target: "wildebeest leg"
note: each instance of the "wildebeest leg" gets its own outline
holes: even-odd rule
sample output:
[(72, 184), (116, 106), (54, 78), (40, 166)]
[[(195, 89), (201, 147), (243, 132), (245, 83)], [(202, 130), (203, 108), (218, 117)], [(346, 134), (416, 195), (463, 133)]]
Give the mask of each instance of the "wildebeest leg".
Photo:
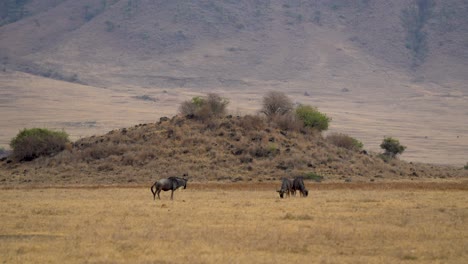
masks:
[(155, 187), (155, 184), (153, 184), (150, 189), (151, 189), (151, 191), (153, 195), (154, 201), (155, 199), (156, 193), (157, 192), (153, 190), (153, 187)]
[(174, 190), (171, 190), (171, 200), (173, 200), (173, 196)]
[(161, 189), (158, 189), (156, 192), (159, 199), (160, 200), (161, 200), (160, 195)]

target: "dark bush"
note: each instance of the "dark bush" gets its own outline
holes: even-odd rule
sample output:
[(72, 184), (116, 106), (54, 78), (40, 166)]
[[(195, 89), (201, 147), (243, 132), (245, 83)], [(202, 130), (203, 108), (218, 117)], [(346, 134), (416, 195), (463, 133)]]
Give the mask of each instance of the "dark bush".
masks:
[(335, 146), (355, 151), (360, 151), (363, 147), (363, 143), (356, 139), (348, 135), (339, 133), (333, 133), (329, 135), (328, 135), (326, 139)]
[(407, 147), (400, 144), (399, 140), (395, 139), (391, 137), (385, 137), (380, 146), (381, 148), (385, 150), (385, 151), (384, 155), (388, 156), (392, 158), (396, 157), (396, 155), (403, 153), (406, 148)]
[(51, 155), (55, 154), (65, 149), (69, 141), (67, 132), (61, 131), (52, 131), (47, 129), (37, 128), (33, 128), (31, 129), (24, 129), (18, 133), (16, 137), (11, 140), (10, 145), (13, 151), (12, 155), (13, 159), (20, 161), (30, 161), (40, 156)]

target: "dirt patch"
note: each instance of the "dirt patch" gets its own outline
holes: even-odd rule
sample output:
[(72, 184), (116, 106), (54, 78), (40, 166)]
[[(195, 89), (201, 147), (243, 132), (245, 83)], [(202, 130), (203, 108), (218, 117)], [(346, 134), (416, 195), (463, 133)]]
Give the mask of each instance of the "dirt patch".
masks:
[[(376, 182), (369, 183), (361, 182), (352, 183), (340, 182), (323, 183), (305, 182), (307, 188), (311, 190), (399, 190), (459, 190), (468, 191), (468, 180), (460, 181), (438, 181), (418, 182), (414, 181)], [(188, 189), (201, 190), (205, 191), (230, 190), (255, 191), (265, 191), (274, 190), (280, 187), (280, 182), (247, 183), (215, 182), (190, 182), (186, 185)], [(133, 189), (148, 188), (149, 190), (150, 185), (125, 185), (120, 185), (60, 185), (56, 186), (52, 185), (23, 186), (25, 185), (9, 186), (0, 187), (1, 190), (45, 189), (85, 189), (89, 190), (98, 189)]]

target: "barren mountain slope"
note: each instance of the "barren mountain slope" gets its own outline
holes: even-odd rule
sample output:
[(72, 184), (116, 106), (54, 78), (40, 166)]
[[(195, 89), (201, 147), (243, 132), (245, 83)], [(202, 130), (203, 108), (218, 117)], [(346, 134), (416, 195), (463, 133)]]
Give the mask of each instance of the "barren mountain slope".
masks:
[[(48, 1), (30, 0), (25, 7), (36, 11), (18, 21), (0, 26), (0, 59), (3, 64), (1, 93), (10, 94), (1, 101), (3, 109), (13, 114), (0, 116), (0, 124), (9, 124), (8, 132), (2, 132), (1, 143), (4, 147), (18, 129), (39, 125), (68, 130), (74, 139), (141, 122), (149, 122), (160, 116), (175, 114), (180, 101), (208, 91), (218, 92), (231, 100), (232, 113), (253, 113), (258, 110), (263, 94), (269, 90), (282, 90), (299, 103), (307, 103), (317, 106), (333, 118), (331, 130), (347, 133), (362, 140), (369, 149), (376, 150), (384, 135), (397, 137), (409, 148), (402, 159), (440, 163), (465, 164), (468, 146), (467, 108), (468, 100), (466, 43), (467, 39), (467, 0), (435, 1), (430, 18), (420, 30), (426, 37), (427, 52), (423, 62), (412, 68), (412, 52), (407, 47), (407, 30), (402, 23), (403, 11), (413, 8), (408, 1), (323, 0), (319, 1), (244, 0), (240, 1), (158, 1), (128, 0)], [(50, 107), (42, 103), (56, 90), (56, 101), (66, 102)], [(51, 78), (85, 84), (81, 86), (47, 79)], [(94, 125), (90, 130), (76, 126), (81, 122)], [(14, 71), (24, 71), (41, 77), (26, 75)], [(65, 90), (81, 91), (70, 96)], [(27, 101), (20, 93), (29, 93)], [(95, 112), (103, 102), (106, 107)]]
[[(121, 1), (49, 1), (50, 9), (44, 9), (47, 2), (38, 7), (38, 1), (30, 1), (25, 7), (43, 10), (19, 21), (0, 27), (0, 56), (14, 62), (21, 59), (21, 67), (42, 74), (53, 72), (64, 75), (76, 74), (79, 80), (93, 84), (110, 85), (113, 76), (120, 77), (117, 83), (124, 81), (139, 83), (141, 76), (153, 77), (152, 83), (177, 86), (181, 83), (170, 78), (189, 77), (200, 78), (193, 86), (219, 85), (214, 79), (221, 78), (273, 80), (290, 79), (315, 71), (317, 62), (315, 54), (309, 56), (310, 50), (321, 53), (322, 47), (314, 44), (314, 39), (325, 37), (325, 41), (333, 45), (333, 40), (321, 35), (321, 31), (334, 32), (343, 36), (351, 45), (391, 66), (408, 70), (411, 63), (411, 50), (406, 48), (408, 27), (403, 24), (404, 11), (412, 8), (409, 1), (367, 1), (359, 0), (347, 1), (339, 0), (317, 1), (244, 1), (143, 1), (139, 0)], [(465, 87), (464, 83), (468, 56), (465, 51), (468, 32), (468, 5), (465, 0), (451, 1), (427, 1), (436, 3), (431, 6), (427, 20), (420, 30), (421, 34), (426, 35), (424, 44), (428, 49), (424, 63), (414, 71), (409, 72), (419, 78), (444, 84), (456, 84)], [(332, 65), (337, 73), (342, 72), (337, 60)]]

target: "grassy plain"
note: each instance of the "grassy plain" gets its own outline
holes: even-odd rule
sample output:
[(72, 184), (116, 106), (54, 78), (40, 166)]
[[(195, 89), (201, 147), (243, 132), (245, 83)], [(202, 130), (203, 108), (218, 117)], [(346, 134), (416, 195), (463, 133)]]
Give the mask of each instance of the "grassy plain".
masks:
[(162, 193), (162, 200), (153, 201), (149, 188), (60, 188), (0, 190), (0, 263), (289, 263), (465, 263), (468, 259), (468, 197), (465, 189), (443, 184), (431, 183), (407, 185), (383, 184), (363, 185), (312, 185), (309, 198), (294, 197), (280, 200), (273, 184), (215, 184), (211, 185), (193, 184), (186, 189), (176, 191), (174, 201), (169, 200), (170, 193)]

